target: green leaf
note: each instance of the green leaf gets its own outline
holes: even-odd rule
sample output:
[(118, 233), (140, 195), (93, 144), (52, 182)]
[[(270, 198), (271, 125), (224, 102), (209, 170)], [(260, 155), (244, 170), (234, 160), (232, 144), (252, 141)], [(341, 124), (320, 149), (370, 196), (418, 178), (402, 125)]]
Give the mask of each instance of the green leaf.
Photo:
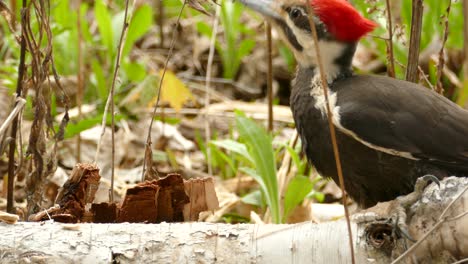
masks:
[(250, 53), (255, 46), (256, 43), (255, 40), (251, 39), (247, 39), (243, 41), (242, 41), (238, 48), (237, 55), (237, 57), (241, 59)]
[(158, 77), (154, 75), (149, 74), (141, 81), (120, 101), (119, 106), (124, 107), (130, 110), (140, 107), (153, 107), (153, 99), (157, 96), (158, 90), (154, 88), (158, 86)]
[(247, 150), (246, 146), (244, 144), (228, 139), (224, 140), (214, 140), (210, 142), (210, 143), (215, 145), (238, 154), (242, 156), (248, 160), (253, 164), (254, 164), (254, 160), (253, 159)]
[(104, 0), (96, 0), (95, 3), (95, 16), (97, 23), (98, 28), (100, 33), (101, 39), (102, 44), (107, 48), (107, 52), (109, 53), (113, 53), (114, 51), (113, 41), (112, 22), (111, 17), (107, 8), (103, 1)]
[[(75, 123), (71, 122), (67, 125), (65, 132), (65, 137), (66, 139), (71, 138), (76, 135), (84, 131), (102, 123), (102, 120), (103, 116), (101, 113), (100, 115), (92, 117), (86, 118)], [(111, 117), (112, 116), (108, 115), (107, 116), (106, 124), (110, 125), (111, 123)], [(116, 115), (114, 120), (118, 121), (122, 119), (124, 117), (121, 115)]]
[(240, 136), (244, 141), (248, 148), (248, 151), (252, 157), (255, 163), (257, 177), (254, 177), (261, 187), (271, 211), (272, 218), (274, 223), (280, 223), (281, 219), (280, 215), (279, 204), (278, 186), (276, 174), (276, 167), (274, 153), (272, 145), (272, 137), (266, 132), (264, 128), (259, 126), (253, 121), (236, 110), (236, 123)]
[(196, 26), (197, 26), (197, 31), (201, 34), (207, 37), (207, 38), (211, 38), (212, 32), (213, 32), (212, 29), (206, 22), (201, 21), (199, 22), (198, 22)]
[(239, 168), (240, 171), (250, 176), (260, 185), (261, 189), (261, 191), (267, 193), (264, 191), (268, 189), (268, 188), (262, 178), (255, 169), (247, 167), (243, 167)]
[(102, 102), (106, 102), (108, 94), (107, 85), (107, 81), (104, 75), (104, 72), (101, 65), (97, 59), (93, 59), (91, 63), (92, 70), (93, 72), (92, 76), (93, 78), (93, 82), (97, 88), (97, 91), (99, 98)]
[(301, 158), (300, 158), (298, 153), (292, 148), (289, 146), (287, 145), (285, 146), (291, 157), (297, 169), (297, 175), (304, 175), (305, 167), (306, 169), (307, 162), (302, 162)]
[(92, 34), (90, 31), (89, 27), (89, 23), (86, 17), (89, 8), (87, 3), (82, 3), (81, 7), (80, 8), (81, 24), (82, 34), (84, 39), (86, 43), (91, 43), (93, 38)]
[(147, 74), (145, 66), (138, 62), (131, 62), (127, 63), (123, 63), (122, 67), (128, 79), (129, 80), (133, 82), (140, 82), (144, 80), (147, 75)]
[(290, 72), (294, 72), (295, 65), (296, 63), (295, 58), (293, 53), (289, 48), (284, 45), (281, 45), (279, 48), (279, 52), (281, 56), (286, 62), (288, 66), (288, 69)]
[(220, 169), (222, 173), (223, 178), (225, 179), (233, 177), (236, 173), (237, 170), (235, 165), (234, 164), (234, 159), (228, 156), (215, 146), (216, 145), (211, 144), (210, 146), (211, 154), (211, 162), (213, 167), (216, 167)]
[(284, 203), (283, 222), (287, 218), (290, 213), (299, 203), (303, 201), (306, 196), (312, 191), (314, 185), (307, 177), (298, 175), (292, 179), (288, 185), (287, 189), (285, 194)]
[(239, 215), (234, 213), (223, 214), (222, 218), (224, 222), (229, 224), (242, 223), (249, 223), (250, 219), (244, 216)]
[(111, 32), (113, 32), (113, 36), (112, 43), (113, 47), (115, 47), (115, 52), (113, 49), (112, 56), (117, 53), (117, 49), (120, 39), (122, 31), (124, 20), (125, 13), (122, 9), (122, 11), (118, 12), (111, 17), (111, 23), (112, 27), (111, 28)]
[(241, 200), (243, 203), (256, 206), (262, 208), (266, 207), (265, 206), (265, 203), (261, 192), (260, 190), (256, 190), (242, 197)]
[(325, 198), (325, 194), (324, 193), (313, 190), (310, 192), (309, 193), (305, 198), (309, 198), (314, 199), (320, 203), (322, 203), (323, 202)]
[(62, 1), (58, 1), (53, 10), (54, 19), (56, 23), (56, 25), (58, 25), (62, 28), (71, 28), (73, 27), (76, 20), (75, 18), (76, 14), (70, 10), (70, 5), (69, 0), (60, 0)]
[(153, 14), (151, 7), (147, 4), (145, 4), (140, 6), (135, 10), (132, 18), (130, 22), (126, 38), (125, 44), (122, 55), (124, 58), (128, 54), (130, 50), (137, 40), (148, 32), (152, 25)]

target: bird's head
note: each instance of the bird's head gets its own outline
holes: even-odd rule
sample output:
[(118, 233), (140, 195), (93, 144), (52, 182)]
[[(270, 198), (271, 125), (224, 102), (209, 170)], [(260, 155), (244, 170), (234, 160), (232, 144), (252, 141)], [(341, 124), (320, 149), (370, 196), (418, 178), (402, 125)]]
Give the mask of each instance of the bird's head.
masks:
[(313, 22), (317, 30), (320, 51), (322, 56), (322, 61), (329, 78), (335, 78), (341, 71), (350, 69), (357, 42), (365, 35), (370, 32), (376, 27), (375, 23), (365, 18), (346, 0), (240, 0), (240, 2), (257, 12), (265, 16), (279, 32), (282, 38), (293, 51), (298, 62), (301, 67), (314, 67), (317, 65), (316, 52), (309, 21), (309, 15), (308, 10), (314, 11)]

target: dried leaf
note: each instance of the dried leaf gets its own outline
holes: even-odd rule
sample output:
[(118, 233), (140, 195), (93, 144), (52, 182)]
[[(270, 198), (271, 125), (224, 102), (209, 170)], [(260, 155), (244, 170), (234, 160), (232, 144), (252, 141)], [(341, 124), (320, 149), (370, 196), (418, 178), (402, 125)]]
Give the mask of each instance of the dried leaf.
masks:
[[(176, 111), (180, 111), (185, 103), (190, 100), (193, 100), (194, 98), (192, 94), (182, 81), (178, 79), (176, 75), (172, 72), (168, 70), (165, 75), (164, 80), (162, 84), (161, 99), (164, 101), (169, 103), (171, 107), (175, 109)], [(162, 76), (162, 71), (160, 71), (160, 75)]]
[(0, 15), (2, 15), (4, 17), (8, 24), (10, 30), (13, 34), (15, 32), (14, 21), (14, 15), (9, 9), (3, 1), (0, 1)]
[[(205, 8), (198, 2), (201, 0), (188, 0), (187, 3), (188, 6), (208, 16), (211, 16), (211, 14), (207, 12)], [(203, 2), (205, 2), (204, 0)]]

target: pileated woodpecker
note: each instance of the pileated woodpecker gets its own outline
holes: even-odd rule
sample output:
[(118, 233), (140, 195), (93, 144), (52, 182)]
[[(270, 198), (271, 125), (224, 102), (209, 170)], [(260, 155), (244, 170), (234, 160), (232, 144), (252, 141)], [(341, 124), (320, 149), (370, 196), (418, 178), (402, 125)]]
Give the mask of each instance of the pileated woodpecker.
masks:
[(307, 10), (313, 10), (314, 15), (313, 21), (317, 30), (322, 61), (329, 86), (330, 105), (333, 112), (333, 124), (337, 132), (337, 141), (339, 146), (346, 191), (360, 206), (366, 208), (374, 205), (378, 202), (392, 200), (398, 196), (412, 192), (417, 178), (426, 175), (433, 175), (440, 179), (447, 176), (468, 176), (468, 111), (461, 108), (444, 97), (420, 85), (383, 76), (354, 75), (351, 65), (357, 42), (376, 27), (375, 23), (362, 17), (350, 3), (344, 0), (240, 0), (243, 4), (264, 15), (277, 30), (294, 53), (298, 63), (297, 75), (294, 81), (290, 99), (290, 103), (296, 125), (307, 157), (320, 173), (338, 182), (338, 178), (327, 118), (326, 104), (322, 90), (315, 50)]

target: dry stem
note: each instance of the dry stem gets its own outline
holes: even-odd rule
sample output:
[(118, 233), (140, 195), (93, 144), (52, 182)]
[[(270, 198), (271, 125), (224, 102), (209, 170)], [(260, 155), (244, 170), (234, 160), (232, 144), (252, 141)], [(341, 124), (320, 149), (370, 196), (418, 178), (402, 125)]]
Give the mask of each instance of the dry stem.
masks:
[(446, 10), (446, 15), (443, 17), (445, 29), (444, 27), (444, 36), (443, 34), (442, 44), (441, 48), (439, 52), (439, 57), (437, 67), (436, 83), (436, 87), (435, 91), (440, 94), (443, 94), (444, 91), (443, 86), (441, 81), (444, 70), (445, 62), (445, 51), (444, 53), (446, 43), (448, 39), (449, 31), (449, 18), (451, 10), (452, 1), (451, 0), (447, 1), (449, 2), (448, 6)]
[(272, 49), (272, 38), (271, 25), (269, 22), (265, 22), (266, 24), (267, 46), (267, 63), (268, 67), (267, 76), (267, 83), (268, 105), (268, 129), (271, 133), (273, 130), (273, 96), (273, 73), (272, 56), (273, 58)]
[(329, 89), (325, 70), (322, 62), (318, 38), (317, 30), (313, 21), (313, 16), (315, 15), (310, 5), (307, 5), (308, 12), (311, 16), (308, 16), (310, 26), (313, 36), (317, 62), (321, 80), (321, 84), (325, 98), (327, 110), (328, 121), (333, 149), (339, 181), (340, 187), (343, 193), (342, 200), (345, 211), (346, 220), (348, 232), (349, 244), (351, 256), (352, 263), (355, 264), (355, 257), (352, 234), (349, 211), (346, 203), (347, 197), (345, 190), (344, 180), (341, 163), (339, 151), (339, 147), (337, 143), (336, 133), (335, 128), (333, 124), (333, 112), (331, 111), (328, 92)]
[[(152, 156), (151, 146), (152, 144), (151, 137), (151, 133), (154, 120), (159, 105), (161, 94), (162, 87), (164, 79), (168, 64), (172, 56), (177, 32), (176, 28), (174, 28), (172, 38), (168, 55), (165, 62), (163, 71), (162, 75), (160, 79), (159, 86), (156, 103), (155, 103), (148, 130), (146, 145), (145, 156), (143, 164), (142, 175), (142, 181), (144, 180), (146, 168), (146, 160), (148, 155)], [(176, 21), (176, 25), (180, 24), (180, 20), (184, 9), (187, 4), (187, 1), (184, 1), (179, 13)]]
[[(11, 213), (15, 213), (14, 206), (14, 194), (13, 196), (14, 189), (15, 167), (15, 160), (16, 138), (18, 130), (18, 116), (15, 116), (13, 122), (10, 136), (11, 138), (9, 146), (8, 163), (8, 181), (7, 204), (7, 212)], [(26, 43), (24, 34), (25, 28), (25, 24), (24, 20), (25, 12), (22, 11), (21, 26), (21, 33), (20, 56), (20, 60), (18, 68), (18, 75), (16, 91), (16, 97), (18, 98), (22, 96), (23, 86), (23, 82), (25, 71), (25, 63)], [(22, 4), (23, 6), (23, 11), (26, 7), (26, 0), (23, 0)]]
[(423, 0), (413, 0), (412, 9), (413, 10), (412, 15), (412, 19), (410, 39), (410, 44), (409, 49), (407, 69), (406, 76), (406, 80), (412, 82), (418, 82), (419, 77), (418, 79), (419, 73), (418, 74), (420, 46), (421, 38), (422, 23), (423, 15)]
[[(210, 92), (209, 94), (211, 84), (212, 76), (212, 68), (214, 56), (215, 48), (216, 37), (218, 32), (219, 19), (221, 11), (221, 6), (217, 4), (216, 8), (216, 12), (215, 17), (213, 21), (213, 29), (211, 38), (210, 42), (209, 57), (208, 55), (207, 69), (205, 83), (205, 108), (209, 106), (210, 102)], [(205, 142), (209, 142), (211, 138), (211, 133), (208, 114), (207, 112), (205, 115)], [(213, 175), (213, 171), (211, 161), (211, 152), (210, 148), (207, 148), (207, 161), (208, 173), (211, 177)]]
[(388, 48), (387, 53), (389, 59), (388, 74), (391, 77), (395, 77), (395, 63), (393, 47), (393, 27), (391, 9), (390, 0), (386, 0), (387, 10), (387, 23), (389, 35), (389, 39), (387, 41)]

